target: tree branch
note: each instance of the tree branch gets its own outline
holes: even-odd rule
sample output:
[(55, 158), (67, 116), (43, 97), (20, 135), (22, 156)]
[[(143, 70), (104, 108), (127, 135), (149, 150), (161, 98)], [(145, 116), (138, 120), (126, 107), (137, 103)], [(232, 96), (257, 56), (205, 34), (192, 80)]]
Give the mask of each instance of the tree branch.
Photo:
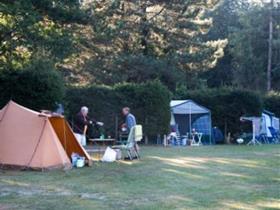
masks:
[(154, 15), (149, 19), (147, 20), (149, 21), (161, 14), (165, 9), (164, 5), (161, 10), (157, 13)]

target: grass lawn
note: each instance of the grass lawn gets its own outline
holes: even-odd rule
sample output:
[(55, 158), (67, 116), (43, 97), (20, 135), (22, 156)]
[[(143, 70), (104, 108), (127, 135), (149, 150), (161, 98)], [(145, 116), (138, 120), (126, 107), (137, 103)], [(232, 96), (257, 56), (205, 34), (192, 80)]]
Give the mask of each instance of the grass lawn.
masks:
[(141, 210), (150, 209), (160, 210), (165, 209), (171, 210), (176, 209), (280, 209), (280, 145), (267, 145), (263, 146), (210, 146), (190, 148), (141, 147), (142, 161), (107, 163), (95, 163), (92, 168), (74, 169), (66, 172), (60, 171), (44, 172), (0, 171), (0, 210), (7, 209), (104, 209), (108, 210), (113, 209), (137, 209)]

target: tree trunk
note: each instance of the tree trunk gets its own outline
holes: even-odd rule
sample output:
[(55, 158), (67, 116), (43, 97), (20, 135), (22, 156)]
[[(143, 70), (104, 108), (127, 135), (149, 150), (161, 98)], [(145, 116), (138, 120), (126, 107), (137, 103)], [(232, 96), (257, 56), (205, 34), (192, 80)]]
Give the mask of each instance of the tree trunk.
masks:
[(148, 142), (148, 137), (149, 136), (145, 135), (145, 143), (147, 146)]
[(146, 16), (147, 12), (146, 13), (147, 6), (145, 1), (143, 4), (142, 2), (141, 8), (141, 12), (142, 16), (141, 21), (142, 28), (141, 33), (142, 38), (141, 39), (141, 43), (143, 50), (143, 55), (148, 55), (148, 42), (147, 38), (148, 40), (149, 29), (147, 23), (148, 25), (147, 20), (147, 14)]
[(163, 144), (165, 148), (167, 145), (167, 137), (168, 136), (164, 135)]
[(268, 57), (267, 74), (267, 91), (270, 91), (271, 89), (271, 74), (272, 58), (272, 49), (273, 33), (273, 20), (272, 13), (274, 2), (274, 0), (271, 0), (270, 5), (271, 3), (270, 7), (269, 22), (269, 32), (268, 49)]
[(224, 123), (224, 140), (226, 144), (227, 142), (227, 121), (225, 118)]
[(119, 128), (118, 123), (118, 115), (115, 115), (115, 139), (118, 139), (119, 136), (118, 133)]
[(227, 135), (226, 140), (226, 144), (231, 144), (231, 135), (230, 131)]

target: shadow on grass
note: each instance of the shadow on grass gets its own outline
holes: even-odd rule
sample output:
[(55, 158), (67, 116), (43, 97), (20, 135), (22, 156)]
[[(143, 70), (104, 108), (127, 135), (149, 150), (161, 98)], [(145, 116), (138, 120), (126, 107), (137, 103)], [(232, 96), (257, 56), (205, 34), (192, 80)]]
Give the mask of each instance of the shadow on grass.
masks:
[[(92, 168), (76, 169), (66, 172), (49, 172), (45, 173), (33, 172), (0, 172), (0, 193), (0, 203), (24, 205), (22, 209), (29, 208), (36, 208), (38, 197), (43, 197), (42, 206), (49, 207), (50, 203), (59, 203), (58, 209), (63, 209), (67, 206), (71, 205), (73, 209), (161, 209), (274, 209), (279, 206), (279, 159), (275, 158), (279, 149), (270, 147), (226, 147), (177, 148), (142, 147), (142, 159), (138, 161), (122, 161), (115, 163), (95, 163)], [(31, 200), (34, 204), (27, 201)]]

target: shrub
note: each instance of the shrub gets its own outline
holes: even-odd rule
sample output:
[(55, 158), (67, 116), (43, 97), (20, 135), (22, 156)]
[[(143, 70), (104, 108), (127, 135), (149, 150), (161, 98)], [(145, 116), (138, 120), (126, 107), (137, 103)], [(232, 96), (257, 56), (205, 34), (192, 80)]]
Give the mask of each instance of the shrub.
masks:
[(170, 109), (169, 105), (170, 101), (170, 93), (167, 88), (157, 81), (152, 82), (148, 82), (144, 84), (137, 85), (133, 84), (120, 85), (115, 87), (116, 92), (119, 97), (119, 104), (122, 106), (118, 108), (125, 106), (129, 106), (135, 113), (140, 124), (142, 124), (146, 133), (150, 136), (154, 136), (158, 134), (164, 134), (168, 132), (169, 125), (170, 119)]
[(272, 92), (270, 93), (265, 96), (264, 97), (264, 108), (276, 114), (277, 117), (280, 117), (280, 92)]
[(67, 90), (66, 97), (68, 115), (70, 119), (79, 111), (80, 107), (84, 105), (89, 107), (90, 111), (90, 115), (96, 119), (104, 122), (106, 135), (115, 136), (116, 120), (118, 121), (117, 125), (119, 126), (124, 120), (121, 115), (121, 108), (128, 105), (131, 109), (131, 112), (135, 115), (138, 123), (143, 125), (143, 130), (146, 136), (154, 136), (161, 133), (162, 134), (167, 132), (168, 130), (170, 118), (169, 104), (170, 100), (170, 93), (167, 88), (157, 81), (140, 84), (122, 84), (111, 87), (97, 86), (85, 87), (81, 88), (77, 87), (72, 87)]
[[(66, 101), (66, 110), (69, 120), (72, 121), (74, 116), (80, 110), (81, 106), (85, 106), (89, 107), (89, 112), (90, 116), (97, 120), (105, 123), (106, 134), (113, 136), (115, 131), (115, 119), (118, 117), (117, 98), (115, 94), (111, 88), (102, 86), (93, 86), (89, 87), (69, 87), (66, 92), (65, 103)], [(92, 133), (89, 135), (93, 135)]]
[(13, 71), (4, 71), (0, 73), (0, 105), (1, 107), (5, 105), (11, 99), (20, 104), (35, 110), (47, 109), (51, 109), (55, 108), (56, 102), (60, 102), (63, 98), (64, 90), (63, 80), (60, 74), (53, 69), (53, 65), (49, 62), (40, 60), (41, 61), (35, 61), (23, 70)]

